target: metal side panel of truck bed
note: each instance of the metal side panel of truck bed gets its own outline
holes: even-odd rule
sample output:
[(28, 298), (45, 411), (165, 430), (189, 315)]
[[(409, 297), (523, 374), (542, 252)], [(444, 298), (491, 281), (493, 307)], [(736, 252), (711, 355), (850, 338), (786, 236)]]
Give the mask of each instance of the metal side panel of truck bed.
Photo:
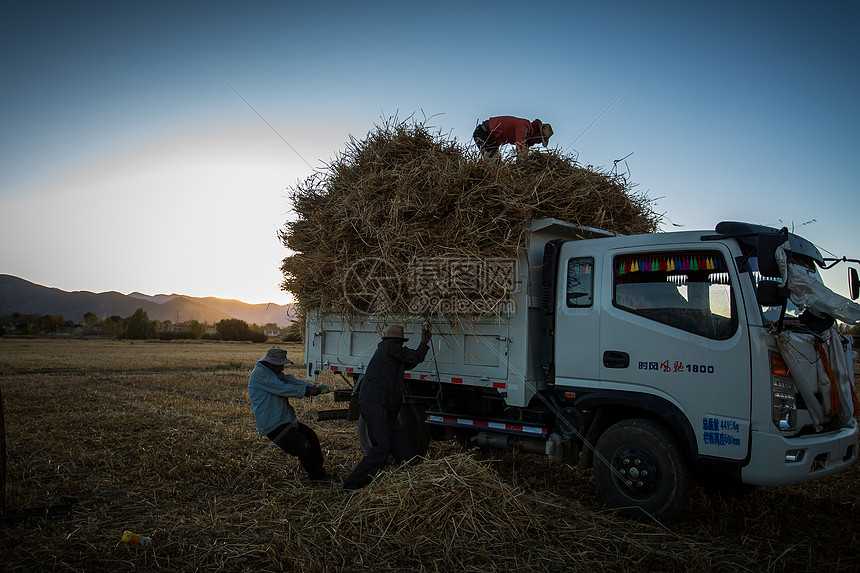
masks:
[[(519, 328), (515, 323), (521, 319), (517, 314), (509, 319), (495, 317), (482, 321), (471, 321), (453, 325), (443, 322), (430, 323), (432, 337), (431, 348), (424, 362), (405, 374), (408, 379), (492, 388), (513, 401), (520, 402), (525, 398), (524, 380), (525, 362), (524, 346), (511, 346), (511, 337)], [(306, 358), (308, 379), (314, 380), (319, 372), (328, 370), (358, 377), (364, 372), (379, 342), (386, 323), (375, 319), (356, 320), (348, 321), (342, 317), (333, 315), (321, 317), (312, 313), (308, 317), (308, 333), (314, 335), (306, 337)], [(421, 337), (422, 322), (404, 320), (405, 335), (409, 340), (403, 345), (416, 348)]]

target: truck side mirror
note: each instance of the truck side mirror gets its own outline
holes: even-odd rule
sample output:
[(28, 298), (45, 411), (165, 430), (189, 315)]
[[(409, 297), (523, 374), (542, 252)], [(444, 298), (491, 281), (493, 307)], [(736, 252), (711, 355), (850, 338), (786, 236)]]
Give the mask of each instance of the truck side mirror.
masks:
[(780, 274), (776, 259), (776, 249), (788, 239), (788, 231), (785, 227), (776, 233), (763, 233), (758, 235), (758, 243), (757, 252), (759, 272), (766, 277), (779, 277)]
[(852, 268), (849, 268), (849, 289), (852, 300), (856, 300), (860, 294), (860, 278), (856, 269)]
[(765, 306), (783, 306), (788, 298), (788, 291), (786, 287), (780, 285), (779, 281), (771, 280), (761, 280), (758, 285), (756, 290), (756, 294), (759, 304)]

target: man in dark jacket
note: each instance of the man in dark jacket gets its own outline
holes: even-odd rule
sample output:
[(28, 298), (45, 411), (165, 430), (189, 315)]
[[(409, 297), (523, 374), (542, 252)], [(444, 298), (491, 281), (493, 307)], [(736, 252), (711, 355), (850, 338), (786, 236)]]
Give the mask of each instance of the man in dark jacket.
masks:
[(354, 491), (368, 484), (376, 473), (386, 465), (390, 454), (398, 464), (414, 457), (408, 436), (397, 419), (403, 401), (404, 371), (413, 368), (423, 361), (429, 349), (430, 331), (422, 330), (421, 342), (415, 350), (404, 347), (404, 330), (402, 326), (393, 325), (386, 328), (382, 339), (369, 363), (360, 387), (359, 410), (366, 423), (371, 447), (344, 483), (344, 490)]
[(492, 157), (498, 154), (500, 146), (506, 144), (512, 144), (516, 145), (519, 158), (524, 156), (532, 145), (540, 144), (547, 148), (549, 139), (553, 134), (552, 126), (537, 119), (531, 121), (511, 116), (492, 117), (477, 126), (473, 134), (473, 139), (485, 157)]

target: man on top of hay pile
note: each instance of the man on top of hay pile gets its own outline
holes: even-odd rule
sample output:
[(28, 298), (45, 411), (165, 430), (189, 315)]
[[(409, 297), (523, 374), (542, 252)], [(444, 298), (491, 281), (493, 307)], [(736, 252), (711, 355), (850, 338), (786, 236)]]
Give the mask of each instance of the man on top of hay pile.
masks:
[(404, 372), (413, 368), (423, 361), (429, 349), (430, 330), (422, 330), (421, 342), (415, 350), (403, 346), (404, 339), (404, 327), (390, 324), (386, 329), (378, 346), (369, 363), (360, 387), (359, 410), (366, 423), (371, 447), (344, 483), (343, 490), (354, 491), (370, 483), (374, 475), (385, 466), (390, 454), (398, 464), (413, 458), (413, 453), (409, 438), (397, 418), (403, 402)]
[(485, 157), (492, 157), (498, 154), (500, 146), (506, 144), (516, 144), (518, 157), (523, 157), (531, 146), (539, 143), (547, 147), (549, 139), (553, 134), (552, 126), (537, 119), (531, 121), (511, 116), (492, 117), (477, 126), (473, 134), (473, 139)]
[(284, 349), (273, 348), (268, 350), (265, 356), (257, 361), (249, 379), (248, 389), (252, 408), (259, 434), (268, 438), (288, 454), (296, 456), (312, 481), (327, 481), (333, 478), (324, 468), (324, 461), (319, 440), (315, 432), (307, 426), (299, 422), (293, 408), (287, 398), (294, 397), (314, 396), (329, 392), (329, 388), (323, 385), (316, 386), (283, 373), (286, 364), (292, 364)]

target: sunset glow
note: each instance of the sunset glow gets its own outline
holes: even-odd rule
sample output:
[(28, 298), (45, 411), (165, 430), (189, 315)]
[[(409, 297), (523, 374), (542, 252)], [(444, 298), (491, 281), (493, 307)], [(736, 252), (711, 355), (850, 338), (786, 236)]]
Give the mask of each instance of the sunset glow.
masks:
[[(351, 136), (361, 138), (386, 116), (417, 117), (468, 146), (476, 123), (492, 115), (509, 114), (553, 122), (555, 146), (577, 155), (580, 163), (628, 173), (638, 192), (647, 193), (665, 218), (663, 230), (710, 228), (723, 219), (790, 227), (836, 256), (860, 257), (856, 228), (860, 199), (852, 169), (860, 148), (856, 96), (860, 87), (857, 3), (760, 5), (745, 3), (654, 5), (631, 2), (593, 3), (437, 3), (432, 10), (398, 2), (317, 4), (209, 2), (204, 5), (95, 2), (10, 5), (0, 27), (4, 88), (0, 93), (0, 212), (0, 272), (66, 290), (172, 293), (284, 304), (292, 298), (280, 290), (280, 262), (287, 254), (276, 235), (291, 215), (288, 189), (337, 157)], [(824, 274), (833, 289), (846, 295), (845, 266)], [(529, 29), (526, 42), (508, 31), (519, 25)]]

